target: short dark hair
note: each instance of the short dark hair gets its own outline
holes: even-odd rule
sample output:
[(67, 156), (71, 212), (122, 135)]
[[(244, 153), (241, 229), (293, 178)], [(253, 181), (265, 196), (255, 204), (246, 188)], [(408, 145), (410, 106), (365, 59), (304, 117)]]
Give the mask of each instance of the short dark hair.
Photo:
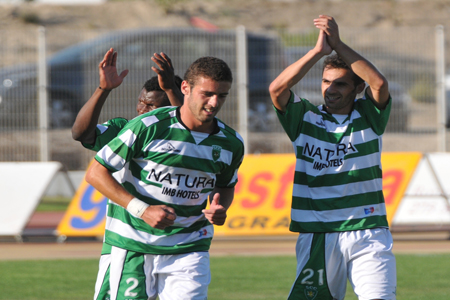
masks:
[(190, 86), (195, 86), (196, 80), (200, 77), (206, 77), (218, 82), (224, 81), (232, 83), (233, 79), (232, 77), (232, 73), (228, 65), (222, 60), (218, 58), (214, 57), (201, 57), (192, 63), (186, 72), (184, 76), (184, 80), (188, 82)]
[(158, 77), (156, 76), (155, 76), (151, 78), (144, 83), (143, 87), (147, 92), (156, 91), (163, 91), (160, 86), (158, 81)]
[[(164, 102), (165, 106), (170, 106), (171, 104), (169, 99), (166, 93), (161, 88), (159, 84), (158, 77), (159, 76), (153, 76), (153, 77), (146, 81), (143, 87), (147, 92), (156, 91), (164, 92)], [(181, 89), (182, 78), (180, 76), (176, 75), (174, 77), (175, 86)]]
[(355, 87), (365, 82), (364, 81), (364, 80), (354, 73), (352, 69), (336, 54), (334, 54), (326, 57), (323, 63), (322, 74), (325, 69), (346, 69), (352, 71), (354, 75), (353, 76), (353, 80)]

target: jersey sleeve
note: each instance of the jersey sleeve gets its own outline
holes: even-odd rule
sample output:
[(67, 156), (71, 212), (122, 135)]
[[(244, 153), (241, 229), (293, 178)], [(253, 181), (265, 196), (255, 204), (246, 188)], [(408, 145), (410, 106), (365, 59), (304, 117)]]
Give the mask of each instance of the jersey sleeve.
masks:
[(383, 109), (377, 108), (367, 93), (367, 88), (363, 99), (358, 99), (357, 103), (358, 103), (360, 108), (356, 108), (360, 114), (365, 116), (366, 120), (368, 121), (375, 133), (379, 135), (383, 134), (386, 128), (389, 119), (391, 108), (392, 99), (390, 95), (387, 106)]
[(303, 116), (308, 109), (312, 109), (313, 105), (308, 101), (300, 98), (291, 91), (291, 95), (286, 108), (286, 112), (282, 112), (273, 106), (276, 112), (278, 118), (283, 128), (287, 134), (291, 141), (293, 141), (297, 138), (300, 133), (301, 128), (303, 120)]
[(228, 166), (219, 174), (217, 176), (216, 186), (221, 187), (226, 187), (231, 188), (235, 186), (237, 184), (238, 180), (238, 170), (243, 161), (244, 157), (244, 149), (243, 145), (233, 153), (233, 159), (230, 165)]
[[(238, 170), (244, 158), (245, 149), (244, 148), (244, 141), (241, 135), (233, 129), (222, 122), (218, 120), (218, 124), (221, 129), (221, 133), (216, 136), (226, 137), (226, 139), (221, 138), (217, 138), (214, 143), (221, 146), (213, 146), (213, 155), (217, 160), (221, 156), (220, 152), (226, 152), (222, 154), (225, 159), (220, 159), (224, 166), (216, 174), (216, 181), (215, 186), (222, 188), (232, 188), (238, 183)], [(218, 141), (222, 140), (222, 142)]]
[(139, 156), (142, 152), (142, 147), (141, 143), (143, 139), (139, 138), (147, 133), (147, 127), (141, 122), (134, 122), (130, 121), (119, 133), (119, 134), (100, 150), (95, 157), (96, 160), (112, 172), (120, 171), (125, 165), (128, 162), (134, 157)]
[(107, 144), (114, 139), (125, 126), (128, 122), (128, 120), (121, 118), (114, 118), (102, 124), (98, 124), (96, 128), (96, 135), (94, 144), (90, 144), (82, 143), (83, 147), (87, 149), (92, 150), (97, 152), (103, 148)]

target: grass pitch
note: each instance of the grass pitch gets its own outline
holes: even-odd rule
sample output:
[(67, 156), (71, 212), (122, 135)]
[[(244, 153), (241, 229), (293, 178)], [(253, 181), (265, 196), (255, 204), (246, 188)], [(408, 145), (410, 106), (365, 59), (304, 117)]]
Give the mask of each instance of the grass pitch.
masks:
[[(65, 300), (92, 299), (98, 264), (98, 259), (81, 259), (79, 260), (50, 260), (28, 261), (0, 261), (0, 300)], [(226, 256), (211, 258), (212, 281), (209, 290), (209, 300), (248, 300), (265, 299), (269, 300), (286, 299), (295, 276), (295, 256)], [(397, 259), (398, 286), (397, 293), (397, 300), (420, 300), (424, 299), (443, 300), (450, 300), (450, 254), (428, 255), (421, 255), (396, 255)], [(346, 300), (357, 300), (350, 287), (348, 287)]]

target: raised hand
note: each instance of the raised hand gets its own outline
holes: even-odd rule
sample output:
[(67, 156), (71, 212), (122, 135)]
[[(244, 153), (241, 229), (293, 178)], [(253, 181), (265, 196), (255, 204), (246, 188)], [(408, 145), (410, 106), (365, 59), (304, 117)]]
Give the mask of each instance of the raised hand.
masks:
[(211, 223), (217, 225), (223, 225), (225, 222), (227, 216), (226, 211), (227, 213), (227, 209), (222, 206), (219, 202), (220, 198), (220, 194), (216, 192), (213, 199), (210, 204), (210, 208), (209, 209), (205, 209), (202, 211), (205, 215), (205, 216), (210, 222)]
[(165, 229), (165, 228), (173, 225), (175, 220), (177, 216), (173, 208), (169, 207), (165, 205), (152, 205), (147, 208), (141, 218), (148, 224), (154, 228), (159, 229)]
[(324, 55), (330, 55), (333, 50), (329, 44), (328, 45), (326, 33), (322, 30), (320, 30), (319, 35), (315, 48), (316, 48), (318, 52), (322, 53)]
[(165, 53), (161, 52), (160, 54), (156, 53), (151, 57), (151, 60), (156, 63), (159, 68), (153, 66), (152, 69), (158, 76), (158, 81), (161, 88), (164, 91), (173, 89), (175, 87), (174, 74), (174, 70), (171, 59)]
[(113, 48), (110, 48), (105, 55), (103, 59), (99, 64), (100, 87), (104, 90), (111, 90), (119, 86), (123, 81), (129, 71), (126, 69), (121, 72), (119, 76), (116, 66), (117, 58), (117, 52), (115, 52)]
[(338, 26), (334, 18), (326, 15), (320, 15), (318, 19), (314, 19), (314, 23), (315, 27), (319, 29), (325, 33), (326, 35), (326, 39), (329, 45), (333, 50), (341, 43)]

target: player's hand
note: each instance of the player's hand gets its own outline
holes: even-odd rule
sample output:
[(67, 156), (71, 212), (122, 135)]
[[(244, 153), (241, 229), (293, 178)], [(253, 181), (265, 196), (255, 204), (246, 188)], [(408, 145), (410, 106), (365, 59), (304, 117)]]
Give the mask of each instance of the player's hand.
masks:
[(338, 26), (334, 18), (326, 15), (320, 15), (318, 19), (314, 19), (314, 23), (315, 27), (323, 31), (326, 35), (326, 39), (329, 45), (332, 49), (336, 49), (337, 46), (341, 43), (341, 39), (340, 39)]
[(175, 220), (177, 216), (173, 208), (169, 207), (165, 205), (151, 205), (146, 209), (144, 213), (141, 217), (145, 222), (154, 228), (159, 229), (165, 229), (165, 228), (173, 225)]
[(122, 71), (119, 76), (116, 66), (117, 58), (117, 51), (116, 53), (112, 47), (110, 50), (108, 50), (103, 59), (99, 64), (100, 87), (107, 90), (111, 90), (119, 86), (123, 81), (129, 71), (127, 69)]
[(317, 51), (323, 55), (330, 55), (333, 50), (329, 44), (328, 44), (325, 32), (322, 30), (320, 30), (319, 35), (315, 48)]
[(171, 90), (175, 87), (174, 70), (170, 57), (165, 54), (166, 53), (161, 52), (160, 54), (156, 53), (151, 57), (151, 60), (156, 63), (159, 68), (153, 66), (152, 69), (158, 76), (158, 81), (161, 88), (163, 91)]
[(227, 216), (226, 211), (227, 213), (227, 209), (226, 209), (221, 205), (219, 204), (220, 196), (220, 195), (221, 194), (217, 193), (213, 195), (215, 196), (211, 202), (210, 207), (209, 209), (205, 209), (202, 211), (205, 215), (205, 216), (209, 221), (211, 223), (219, 226), (224, 224)]

